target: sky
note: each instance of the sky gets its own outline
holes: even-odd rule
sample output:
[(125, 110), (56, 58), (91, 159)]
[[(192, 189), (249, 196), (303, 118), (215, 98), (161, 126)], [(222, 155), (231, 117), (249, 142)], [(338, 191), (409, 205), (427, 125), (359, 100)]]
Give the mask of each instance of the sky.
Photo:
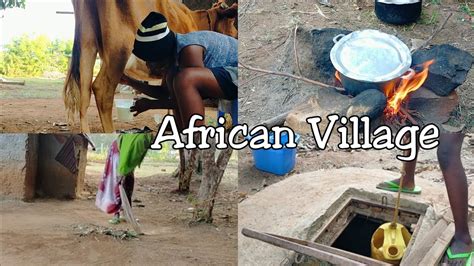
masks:
[(74, 37), (74, 14), (56, 14), (56, 11), (73, 11), (71, 0), (26, 0), (26, 8), (24, 9), (17, 8), (0, 11), (0, 45), (3, 46), (8, 43), (14, 38), (22, 35), (26, 33), (34, 36), (41, 35), (45, 35), (52, 39), (72, 40)]

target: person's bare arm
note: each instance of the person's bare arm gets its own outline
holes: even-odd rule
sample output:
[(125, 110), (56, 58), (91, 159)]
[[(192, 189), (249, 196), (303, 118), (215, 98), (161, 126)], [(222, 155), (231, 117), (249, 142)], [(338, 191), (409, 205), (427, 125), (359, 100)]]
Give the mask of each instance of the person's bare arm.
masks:
[(128, 85), (139, 91), (144, 94), (154, 98), (162, 98), (166, 97), (167, 98), (169, 97), (169, 93), (166, 87), (164, 80), (161, 86), (153, 86), (129, 77), (125, 75), (123, 75), (121, 79), (120, 83)]
[(165, 99), (155, 100), (144, 98), (139, 98), (141, 99), (136, 99), (135, 103), (130, 109), (131, 112), (136, 112), (132, 115), (136, 116), (141, 113), (151, 109), (172, 109), (176, 108), (176, 106), (175, 102), (169, 99)]
[(180, 68), (193, 67), (204, 67), (204, 48), (201, 46), (195, 45), (191, 45), (182, 49), (179, 55), (179, 66)]

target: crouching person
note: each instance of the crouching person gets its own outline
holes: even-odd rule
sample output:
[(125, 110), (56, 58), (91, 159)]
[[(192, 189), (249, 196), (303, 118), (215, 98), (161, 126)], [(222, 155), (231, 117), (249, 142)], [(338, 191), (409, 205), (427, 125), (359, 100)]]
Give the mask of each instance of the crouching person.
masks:
[[(219, 33), (208, 31), (200, 31), (184, 34), (174, 33), (168, 28), (166, 18), (161, 14), (152, 12), (145, 18), (137, 32), (133, 50), (133, 54), (145, 62), (151, 73), (162, 73), (165, 78), (161, 86), (152, 86), (130, 78), (126, 76), (122, 77), (121, 83), (129, 85), (141, 92), (162, 101), (156, 101), (148, 99), (139, 99), (131, 109), (136, 115), (147, 110), (157, 108), (163, 108), (163, 99), (171, 98), (174, 103), (174, 112), (177, 124), (180, 130), (186, 128), (192, 115), (198, 114), (204, 117), (204, 106), (203, 99), (209, 98), (233, 100), (238, 98), (238, 77), (237, 73), (238, 59), (238, 43), (236, 39)], [(196, 126), (204, 125), (204, 121), (197, 121)]]

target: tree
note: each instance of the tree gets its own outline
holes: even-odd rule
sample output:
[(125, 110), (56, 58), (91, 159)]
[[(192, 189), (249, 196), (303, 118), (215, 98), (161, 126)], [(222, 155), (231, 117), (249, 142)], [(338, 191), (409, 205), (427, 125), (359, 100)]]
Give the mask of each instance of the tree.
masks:
[(190, 187), (191, 179), (195, 169), (199, 150), (195, 149), (188, 151), (181, 149), (179, 150), (180, 162), (180, 166), (178, 174), (178, 193), (188, 193)]
[(68, 63), (68, 59), (66, 55), (70, 54), (72, 50), (72, 41), (57, 40), (52, 41), (47, 37), (42, 35), (32, 38), (27, 35), (23, 35), (12, 40), (9, 44), (5, 45), (5, 50), (2, 52), (0, 64), (0, 74), (12, 77), (36, 77), (41, 76), (46, 72), (53, 72), (64, 73), (67, 71)]
[(25, 4), (26, 0), (0, 0), (0, 10), (3, 10), (7, 8), (16, 8), (14, 7), (21, 8), (25, 8)]
[(233, 151), (233, 149), (229, 147), (216, 153), (216, 149), (212, 139), (208, 139), (211, 145), (211, 149), (202, 150), (203, 168), (203, 173), (201, 183), (198, 194), (198, 196), (194, 213), (194, 220), (200, 222), (212, 223), (213, 219), (212, 214), (218, 188), (222, 180), (224, 173)]

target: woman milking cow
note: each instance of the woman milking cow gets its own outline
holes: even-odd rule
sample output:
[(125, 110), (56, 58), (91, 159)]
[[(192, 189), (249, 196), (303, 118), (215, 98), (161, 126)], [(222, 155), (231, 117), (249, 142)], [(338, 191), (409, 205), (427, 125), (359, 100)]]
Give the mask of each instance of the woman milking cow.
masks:
[[(204, 117), (204, 106), (203, 99), (208, 98), (234, 100), (238, 95), (237, 76), (238, 50), (238, 43), (236, 39), (216, 32), (206, 31), (200, 31), (184, 34), (173, 33), (168, 27), (166, 18), (161, 13), (151, 12), (142, 22), (137, 32), (132, 53), (137, 57), (145, 62), (151, 73), (165, 73), (162, 86), (152, 86), (124, 75), (121, 79), (121, 83), (129, 85), (138, 91), (156, 99), (154, 100), (143, 98), (136, 100), (135, 105), (130, 108), (135, 116), (150, 109), (163, 109), (163, 99), (169, 99), (173, 101), (176, 124), (180, 130), (186, 128), (192, 115), (198, 114)], [(204, 124), (204, 120), (198, 120), (194, 126), (200, 126)]]

